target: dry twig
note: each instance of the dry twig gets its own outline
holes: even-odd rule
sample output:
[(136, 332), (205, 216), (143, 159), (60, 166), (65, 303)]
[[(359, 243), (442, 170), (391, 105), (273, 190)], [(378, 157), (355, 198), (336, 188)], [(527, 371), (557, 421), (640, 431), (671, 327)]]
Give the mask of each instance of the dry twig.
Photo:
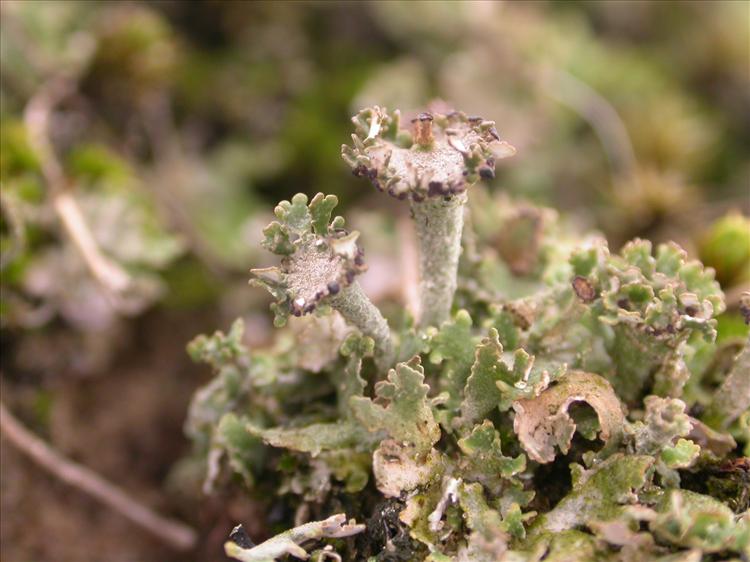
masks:
[(62, 456), (21, 424), (0, 401), (0, 431), (12, 444), (46, 470), (61, 480), (83, 491), (121, 514), (142, 528), (176, 549), (184, 551), (193, 548), (197, 540), (196, 532), (184, 524), (162, 516), (134, 500), (125, 492), (89, 469), (79, 465)]
[(133, 284), (127, 272), (101, 252), (91, 231), (77, 203), (70, 190), (66, 176), (59, 162), (49, 139), (49, 124), (51, 111), (58, 103), (73, 91), (74, 85), (68, 78), (60, 76), (50, 80), (41, 87), (28, 103), (24, 111), (24, 120), (29, 136), (29, 141), (39, 156), (42, 174), (47, 185), (52, 205), (62, 224), (93, 276), (113, 299), (116, 307), (125, 293)]
[(572, 109), (588, 122), (599, 139), (614, 174), (619, 177), (632, 177), (636, 166), (636, 156), (627, 130), (620, 116), (607, 99), (587, 84), (566, 71), (558, 68), (542, 68), (540, 82), (545, 92), (560, 103)]

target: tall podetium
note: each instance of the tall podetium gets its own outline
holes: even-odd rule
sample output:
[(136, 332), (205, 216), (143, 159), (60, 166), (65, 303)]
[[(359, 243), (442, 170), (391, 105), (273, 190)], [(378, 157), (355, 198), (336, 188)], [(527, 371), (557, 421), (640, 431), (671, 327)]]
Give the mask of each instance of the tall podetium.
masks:
[(355, 126), (352, 146), (342, 145), (342, 156), (357, 176), (369, 178), (376, 188), (400, 200), (409, 199), (419, 247), (420, 285), (420, 327), (437, 326), (449, 319), (455, 289), (464, 218), (464, 207), (467, 201), (467, 189), (481, 178), (490, 179), (494, 177), (496, 159), (512, 156), (516, 149), (499, 138), (494, 122), (455, 111), (446, 114), (422, 113), (412, 120), (412, 131), (402, 129), (399, 110), (389, 113), (383, 108), (377, 106), (360, 111), (353, 119)]
[[(513, 155), (516, 149), (499, 139), (494, 122), (456, 112), (446, 114), (422, 113), (412, 121), (412, 132), (400, 128), (400, 114), (376, 106), (362, 111), (352, 118), (357, 131), (352, 135), (353, 147), (342, 145), (342, 156), (358, 176), (367, 176), (377, 188), (399, 199), (409, 199), (416, 227), (420, 259), (420, 327), (438, 326), (449, 319), (456, 282), (467, 189), (481, 178), (493, 178), (496, 159)], [(252, 282), (266, 288), (278, 300), (272, 307), (276, 315), (275, 325), (283, 325), (289, 314), (299, 316), (312, 312), (321, 303), (330, 305), (375, 342), (376, 358), (382, 367), (393, 361), (393, 347), (387, 322), (362, 291), (354, 277), (366, 269), (362, 249), (357, 243), (358, 232), (346, 232), (342, 216), (331, 220), (331, 212), (338, 202), (336, 197), (319, 193), (309, 202), (305, 194), (297, 194), (290, 201), (283, 201), (274, 209), (277, 219), (264, 230), (264, 247), (283, 257), (280, 267), (254, 269)]]
[(374, 340), (378, 362), (387, 365), (392, 361), (393, 352), (389, 327), (381, 313), (364, 294), (354, 277), (366, 269), (362, 249), (357, 243), (358, 231), (349, 232), (344, 229), (344, 219), (338, 215), (331, 222), (331, 212), (338, 202), (336, 196), (319, 193), (309, 203), (305, 194), (297, 194), (290, 201), (283, 201), (274, 209), (277, 219), (265, 228), (263, 246), (275, 254), (283, 256), (280, 267), (253, 269), (251, 282), (267, 289), (278, 301), (271, 306), (275, 316), (274, 325), (283, 327), (289, 315), (299, 316), (313, 312), (320, 304), (328, 304), (339, 312), (344, 318)]

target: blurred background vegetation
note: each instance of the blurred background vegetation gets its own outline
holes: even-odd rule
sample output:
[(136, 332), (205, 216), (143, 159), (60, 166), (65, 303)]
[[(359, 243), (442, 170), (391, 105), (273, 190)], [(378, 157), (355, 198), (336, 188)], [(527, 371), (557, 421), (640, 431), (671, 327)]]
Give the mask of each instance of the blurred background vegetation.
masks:
[(267, 344), (271, 326), (264, 293), (247, 287), (247, 269), (268, 263), (259, 250), (260, 231), (276, 202), (299, 191), (336, 193), (353, 227), (362, 230), (371, 268), (364, 288), (378, 300), (391, 295), (399, 264), (392, 254), (400, 209), (378, 214), (391, 203), (349, 174), (338, 152), (351, 133), (350, 115), (371, 103), (416, 111), (435, 99), (496, 121), (500, 135), (518, 149), (517, 157), (503, 162), (487, 189), (560, 210), (565, 221), (604, 233), (614, 249), (636, 235), (658, 241), (673, 239), (715, 269), (730, 304), (720, 322), (720, 338), (744, 333), (736, 308), (740, 292), (750, 284), (750, 4), (744, 1), (682, 2), (287, 2), (195, 1), (97, 2), (4, 0), (0, 5), (0, 152), (2, 283), (2, 401), (60, 451), (122, 485), (143, 501), (185, 519), (201, 531), (201, 547), (189, 557), (175, 555), (116, 515), (44, 474), (3, 442), (1, 557), (12, 562), (24, 560), (112, 560), (214, 560), (231, 522), (263, 517), (240, 494), (205, 498), (175, 466), (190, 448), (181, 433), (188, 399), (208, 375), (190, 364), (183, 347), (194, 334), (228, 326), (233, 317), (245, 316), (250, 346)]

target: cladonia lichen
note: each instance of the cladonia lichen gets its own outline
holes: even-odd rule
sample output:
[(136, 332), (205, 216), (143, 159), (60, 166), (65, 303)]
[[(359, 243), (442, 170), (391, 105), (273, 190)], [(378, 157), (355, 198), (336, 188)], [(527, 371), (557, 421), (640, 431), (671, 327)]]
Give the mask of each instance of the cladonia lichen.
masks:
[[(227, 554), (245, 562), (276, 559), (288, 555), (306, 559), (308, 542), (317, 541), (312, 559), (504, 562), (551, 560), (715, 560), (747, 555), (750, 538), (748, 515), (750, 475), (750, 405), (747, 328), (740, 337), (716, 339), (726, 302), (712, 270), (693, 260), (677, 245), (634, 240), (615, 252), (598, 235), (572, 230), (553, 211), (468, 186), (492, 176), (496, 159), (514, 152), (498, 135), (493, 122), (437, 110), (416, 115), (409, 130), (400, 126), (400, 114), (375, 107), (355, 115), (355, 135), (341, 153), (356, 175), (369, 178), (377, 189), (410, 203), (419, 244), (421, 317), (418, 323), (394, 301), (380, 311), (356, 282), (365, 265), (356, 232), (345, 231), (341, 217), (331, 219), (336, 197), (298, 195), (276, 207), (277, 220), (265, 228), (263, 246), (282, 257), (279, 267), (253, 270), (254, 282), (271, 291), (280, 336), (267, 346), (251, 350), (245, 345), (241, 320), (229, 332), (197, 337), (188, 347), (194, 359), (211, 365), (216, 377), (195, 394), (186, 428), (205, 471), (206, 493), (227, 485), (232, 474), (277, 520), (290, 529), (257, 546), (235, 531), (226, 546)], [(318, 319), (301, 326), (283, 327), (289, 316), (312, 314)], [(334, 308), (348, 324), (323, 322)], [(365, 524), (345, 523), (348, 516)]]
[(352, 118), (356, 129), (352, 136), (353, 146), (342, 145), (342, 156), (356, 175), (368, 178), (376, 188), (400, 199), (409, 199), (416, 229), (419, 251), (420, 281), (420, 323), (424, 326), (436, 326), (448, 319), (457, 285), (456, 276), (461, 248), (466, 190), (480, 178), (489, 179), (494, 177), (496, 159), (514, 155), (515, 149), (506, 142), (501, 142), (494, 122), (455, 111), (444, 113), (422, 112), (411, 120), (413, 131), (401, 130), (401, 115), (376, 106), (362, 111)]
[[(308, 552), (299, 545), (314, 539), (329, 538), (340, 538), (352, 536), (362, 532), (366, 527), (353, 521), (347, 522), (345, 514), (336, 514), (322, 521), (315, 521), (301, 525), (278, 535), (256, 546), (244, 548), (234, 540), (226, 541), (225, 546), (225, 553), (230, 557), (245, 562), (265, 562), (275, 560), (287, 554), (299, 559), (308, 559)], [(240, 529), (235, 529), (234, 534)]]
[(368, 299), (354, 277), (365, 270), (364, 252), (357, 242), (359, 232), (347, 232), (343, 227), (345, 219), (336, 216), (331, 223), (331, 214), (338, 201), (335, 196), (319, 193), (309, 202), (305, 194), (298, 194), (290, 201), (282, 201), (274, 211), (279, 220), (271, 223), (264, 230), (264, 247), (276, 254), (283, 256), (281, 266), (252, 270), (254, 283), (266, 288), (277, 300), (271, 307), (275, 313), (275, 325), (283, 327), (289, 314), (299, 316), (313, 312), (322, 302), (331, 305), (348, 321), (374, 340), (383, 364), (388, 364), (392, 358), (392, 346), (388, 324), (380, 312)]

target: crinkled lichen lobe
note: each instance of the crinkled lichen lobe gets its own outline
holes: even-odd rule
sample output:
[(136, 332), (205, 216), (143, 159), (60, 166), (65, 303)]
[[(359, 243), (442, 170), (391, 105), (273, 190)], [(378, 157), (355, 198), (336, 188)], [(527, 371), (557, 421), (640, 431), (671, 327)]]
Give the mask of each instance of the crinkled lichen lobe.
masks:
[(624, 420), (622, 406), (608, 381), (597, 375), (573, 370), (560, 382), (533, 398), (518, 400), (512, 404), (516, 414), (514, 420), (514, 430), (518, 436), (522, 446), (532, 459), (540, 463), (549, 463), (555, 459), (555, 446), (566, 454), (577, 426), (575, 422), (568, 413), (568, 408), (575, 402), (585, 402), (595, 410), (599, 424), (599, 435), (603, 442), (620, 433)]

